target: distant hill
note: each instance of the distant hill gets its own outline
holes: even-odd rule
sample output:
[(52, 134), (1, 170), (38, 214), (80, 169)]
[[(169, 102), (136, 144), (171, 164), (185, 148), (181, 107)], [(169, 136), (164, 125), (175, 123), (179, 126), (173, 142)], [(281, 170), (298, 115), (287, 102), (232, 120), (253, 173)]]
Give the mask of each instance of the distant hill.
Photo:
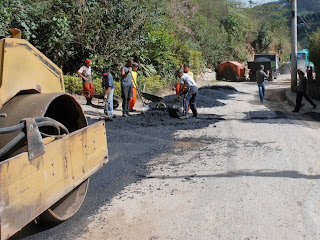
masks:
[(300, 12), (304, 12), (304, 11), (308, 12), (315, 13), (315, 12), (320, 13), (320, 0), (298, 0), (297, 3), (298, 11)]
[[(298, 42), (301, 48), (307, 48), (308, 43), (310, 35), (320, 27), (320, 0), (297, 0), (298, 18)], [(290, 11), (278, 11), (281, 9), (291, 9), (291, 3), (286, 0), (279, 0), (272, 3), (268, 3), (264, 4), (259, 8), (267, 9), (270, 11), (269, 7), (274, 9), (274, 14), (270, 14), (271, 18), (280, 17), (275, 14), (277, 13), (282, 13), (283, 19), (287, 19), (287, 22), (289, 29), (291, 25), (290, 18)]]
[[(297, 0), (297, 4), (298, 12), (301, 13), (309, 12), (314, 13), (320, 13), (320, 0)], [(275, 2), (283, 4), (285, 3), (286, 4), (289, 6), (290, 6), (290, 2), (287, 1), (289, 0), (279, 0), (277, 1), (273, 1)], [(267, 2), (266, 4), (268, 4)]]

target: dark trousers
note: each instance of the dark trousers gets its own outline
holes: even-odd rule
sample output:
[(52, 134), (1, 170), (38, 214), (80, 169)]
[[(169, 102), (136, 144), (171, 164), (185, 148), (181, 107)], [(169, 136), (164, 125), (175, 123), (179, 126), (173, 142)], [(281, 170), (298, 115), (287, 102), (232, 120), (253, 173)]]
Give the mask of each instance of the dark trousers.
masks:
[(198, 88), (196, 86), (192, 86), (188, 88), (188, 91), (186, 95), (185, 94), (184, 105), (184, 114), (186, 115), (188, 111), (188, 108), (190, 102), (190, 107), (194, 115), (197, 115), (197, 107), (195, 102), (197, 94), (198, 94)]
[(132, 96), (132, 85), (130, 86), (123, 86), (122, 84), (121, 89), (122, 105), (122, 112), (124, 113), (128, 113), (129, 111), (129, 106), (130, 100)]
[(298, 112), (301, 107), (302, 99), (304, 96), (305, 98), (312, 106), (316, 106), (316, 105), (312, 100), (308, 94), (304, 92), (297, 92), (296, 101), (295, 111), (296, 109)]

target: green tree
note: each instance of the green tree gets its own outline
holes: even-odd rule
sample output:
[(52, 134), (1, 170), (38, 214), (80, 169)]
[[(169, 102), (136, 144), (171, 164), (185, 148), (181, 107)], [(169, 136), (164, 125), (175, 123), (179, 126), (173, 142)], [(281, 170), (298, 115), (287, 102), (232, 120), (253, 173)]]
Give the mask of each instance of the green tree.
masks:
[(316, 75), (316, 78), (319, 82), (320, 80), (320, 29), (318, 29), (318, 31), (313, 33), (311, 38), (310, 38), (308, 47), (310, 52), (310, 61), (312, 61), (314, 63)]

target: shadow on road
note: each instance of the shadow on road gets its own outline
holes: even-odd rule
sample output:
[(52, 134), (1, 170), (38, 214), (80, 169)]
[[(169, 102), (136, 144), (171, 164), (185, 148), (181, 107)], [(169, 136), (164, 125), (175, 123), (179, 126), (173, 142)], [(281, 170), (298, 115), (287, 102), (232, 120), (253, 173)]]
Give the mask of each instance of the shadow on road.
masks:
[[(273, 81), (272, 85), (279, 85), (279, 88), (270, 88), (266, 90), (265, 101), (261, 104), (257, 96), (257, 101), (250, 101), (250, 104), (257, 105), (263, 105), (270, 110), (254, 111), (250, 111), (246, 113), (251, 120), (263, 123), (263, 122), (279, 124), (279, 123), (286, 124), (298, 124), (300, 120), (303, 125), (303, 121), (309, 121), (320, 122), (320, 113), (316, 112), (312, 112), (311, 105), (309, 106), (307, 102), (306, 108), (310, 107), (310, 112), (292, 113), (291, 111), (294, 107), (291, 102), (286, 97), (286, 92), (289, 87), (285, 88), (281, 88), (279, 83)], [(277, 121), (269, 121), (273, 119), (277, 120), (281, 119), (286, 120), (281, 122)], [(293, 122), (288, 120), (298, 120)]]
[(297, 171), (280, 171), (268, 170), (264, 170), (248, 171), (245, 170), (241, 171), (231, 171), (223, 173), (212, 174), (196, 175), (192, 175), (170, 176), (140, 176), (144, 178), (171, 179), (182, 179), (203, 178), (227, 178), (248, 177), (260, 177), (281, 178), (303, 179), (313, 180), (318, 179), (320, 179), (320, 175), (308, 175), (301, 173)]

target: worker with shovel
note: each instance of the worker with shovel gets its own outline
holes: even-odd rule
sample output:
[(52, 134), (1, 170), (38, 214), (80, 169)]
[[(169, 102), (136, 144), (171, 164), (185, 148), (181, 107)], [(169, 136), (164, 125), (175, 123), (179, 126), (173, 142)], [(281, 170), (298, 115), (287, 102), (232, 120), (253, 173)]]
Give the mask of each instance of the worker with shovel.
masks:
[(129, 103), (132, 96), (132, 90), (133, 86), (132, 81), (132, 66), (133, 62), (132, 59), (129, 58), (124, 66), (122, 66), (121, 71), (121, 86), (122, 106), (122, 116), (124, 117), (132, 115), (129, 112)]
[(197, 85), (193, 78), (188, 74), (184, 73), (184, 69), (180, 69), (176, 71), (179, 78), (180, 76), (180, 84), (182, 87), (183, 83), (186, 87), (185, 91), (180, 86), (180, 91), (179, 93), (181, 98), (181, 94), (185, 94), (184, 101), (184, 111), (183, 116), (179, 118), (182, 119), (186, 119), (189, 117), (187, 113), (188, 113), (188, 107), (190, 102), (190, 107), (192, 111), (193, 115), (193, 117), (197, 117), (198, 113), (197, 112), (197, 107), (195, 102), (198, 91)]

